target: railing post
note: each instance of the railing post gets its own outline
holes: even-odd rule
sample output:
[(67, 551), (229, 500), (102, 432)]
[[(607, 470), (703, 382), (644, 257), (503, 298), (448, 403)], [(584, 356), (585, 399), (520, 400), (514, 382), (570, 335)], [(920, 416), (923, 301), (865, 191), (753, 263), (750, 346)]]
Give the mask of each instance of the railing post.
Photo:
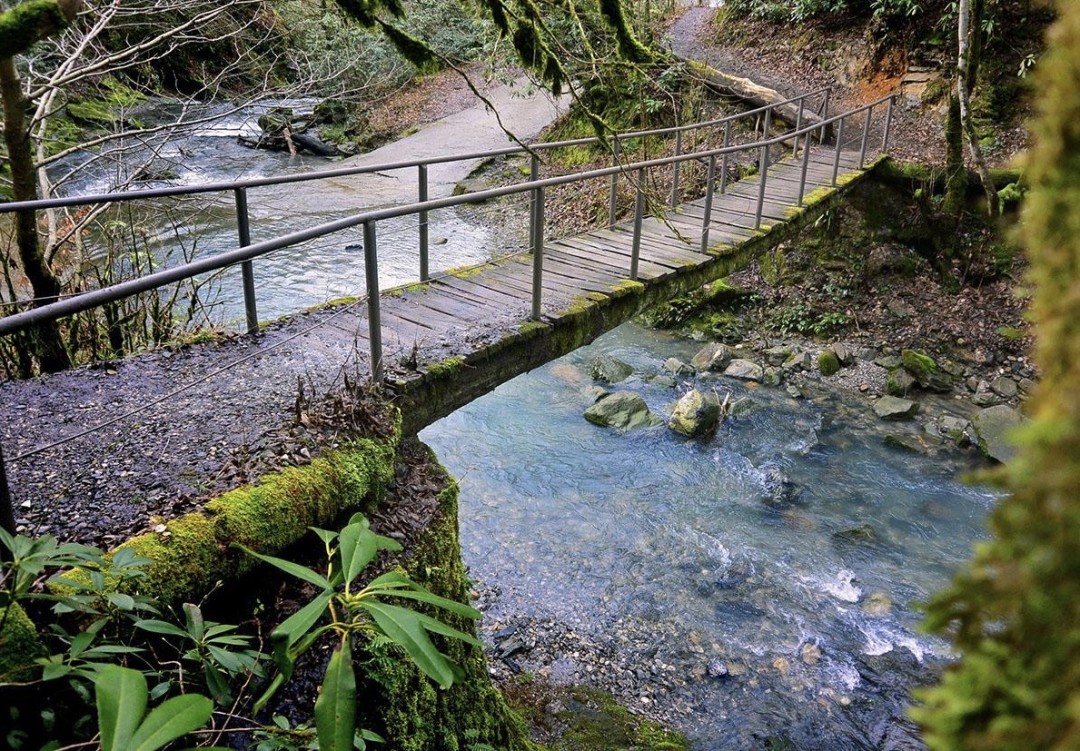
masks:
[[(2, 445), (0, 445), (0, 525), (4, 530), (13, 535), (15, 534), (15, 523), (13, 505), (8, 483), (3, 455)], [(0, 555), (0, 559), (6, 558), (6, 554)]]
[[(771, 129), (772, 109), (767, 109), (764, 115), (764, 122), (763, 127), (762, 140), (767, 141), (769, 140), (769, 132)], [(765, 161), (766, 167), (768, 166), (769, 150), (769, 146), (765, 144)]]
[(643, 217), (645, 205), (645, 170), (642, 168), (638, 170), (634, 225), (630, 270), (630, 279), (636, 281), (638, 277), (638, 272), (641, 238)]
[[(537, 212), (536, 191), (530, 191), (529, 198), (530, 206), (529, 229), (529, 242), (531, 248), (535, 238), (538, 219)], [(535, 183), (539, 178), (539, 161), (538, 156), (535, 152), (531, 155), (530, 162), (530, 181)]]
[[(801, 97), (800, 100), (795, 129), (796, 133), (801, 129), (804, 115), (805, 103), (805, 97)], [(798, 154), (800, 137), (796, 135), (792, 155), (793, 158), (797, 158)]]
[(708, 249), (709, 236), (714, 190), (714, 185), (716, 169), (716, 157), (714, 153), (709, 159), (707, 178), (707, 186), (705, 200), (705, 208), (701, 241), (701, 253), (707, 253)]
[(865, 114), (865, 119), (860, 150), (859, 169), (863, 169), (866, 155), (870, 126), (873, 110), (873, 105), (870, 105)]
[(888, 99), (887, 112), (881, 149), (880, 153), (883, 154), (887, 153), (889, 139), (893, 114), (893, 110), (895, 94)]
[[(676, 160), (673, 164), (672, 187), (670, 203), (670, 207), (673, 209), (677, 206), (678, 202), (679, 183), (681, 162)], [(682, 138), (683, 130), (676, 131), (675, 154), (676, 159), (682, 155)]]
[(808, 132), (803, 151), (803, 160), (801, 169), (798, 199), (798, 205), (803, 207), (804, 199), (805, 189), (811, 150), (810, 134)]
[[(820, 114), (823, 121), (828, 120), (829, 118), (829, 112), (831, 89), (826, 89), (824, 93)], [(820, 127), (819, 138), (819, 143), (824, 144), (826, 141), (828, 126), (824, 124)]]
[(541, 316), (543, 261), (543, 250), (545, 230), (545, 196), (543, 187), (533, 189), (534, 216), (535, 220), (532, 232), (533, 272), (532, 285), (532, 307), (531, 314), (533, 320), (539, 320)]
[(846, 118), (842, 117), (838, 122), (836, 140), (836, 145), (833, 169), (832, 184), (835, 188), (837, 184), (842, 143), (843, 137), (844, 125)]
[[(768, 144), (761, 144), (761, 161), (757, 171), (762, 175), (757, 187), (757, 212), (754, 218), (754, 229), (761, 229), (761, 212), (765, 205), (765, 181), (769, 173), (769, 148)], [(770, 117), (773, 111), (769, 108), (765, 113), (765, 123), (766, 133), (768, 133)], [(765, 139), (768, 140), (768, 134)]]
[[(725, 152), (722, 157), (720, 191), (722, 196), (726, 191), (729, 158), (729, 154)], [(731, 120), (725, 122), (725, 130), (723, 146), (725, 150), (730, 147), (731, 135)]]
[[(242, 279), (247, 329), (248, 334), (256, 334), (259, 330), (259, 324), (256, 303), (254, 278), (252, 260), (241, 262)], [(239, 246), (244, 247), (251, 245), (247, 197), (245, 188), (234, 188)]]
[[(617, 204), (618, 172), (611, 174), (610, 183), (609, 210), (609, 226), (614, 226), (617, 218)], [(612, 166), (616, 168), (619, 164), (621, 149), (619, 138), (617, 134), (613, 136), (613, 148)]]
[[(419, 214), (419, 269), (420, 281), (425, 282), (429, 280), (429, 235), (428, 210), (421, 210)], [(427, 201), (429, 197), (428, 190), (428, 168), (426, 164), (419, 164), (418, 169), (418, 200), (422, 203)]]
[(371, 375), (374, 383), (379, 386), (383, 380), (382, 344), (381, 333), (380, 296), (378, 273), (376, 230), (375, 223), (370, 221), (363, 224), (366, 285), (368, 300), (369, 341), (371, 362)]

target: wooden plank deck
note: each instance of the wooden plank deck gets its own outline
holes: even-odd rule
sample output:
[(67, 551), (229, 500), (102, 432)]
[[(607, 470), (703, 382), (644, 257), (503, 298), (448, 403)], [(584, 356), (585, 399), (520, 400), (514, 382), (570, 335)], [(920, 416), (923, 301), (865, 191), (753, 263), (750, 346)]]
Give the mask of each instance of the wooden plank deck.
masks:
[[(514, 312), (522, 324), (528, 319), (532, 296), (532, 253), (523, 253), (470, 271), (467, 277), (437, 277), (429, 286), (383, 297), (382, 310), (384, 337), (390, 349), (408, 346), (420, 332), (450, 337), (460, 336), (483, 326), (487, 315)], [(578, 236), (546, 241), (543, 254), (542, 310), (546, 316), (554, 315), (571, 300), (590, 292), (606, 292), (629, 279), (634, 223), (630, 220)], [(660, 283), (690, 268), (708, 262), (714, 256), (701, 252), (700, 242), (705, 220), (705, 198), (699, 198), (643, 222), (637, 279), (647, 284)], [(760, 185), (757, 175), (727, 185), (724, 193), (715, 192), (709, 224), (709, 246), (737, 245), (759, 235), (755, 216)], [(797, 206), (803, 163), (801, 155), (796, 159), (787, 158), (769, 167), (766, 179), (766, 192), (761, 221), (762, 229), (784, 222)], [(835, 154), (834, 150), (813, 148), (806, 170), (804, 196), (832, 183)], [(860, 171), (858, 152), (841, 152), (838, 171), (841, 176)]]

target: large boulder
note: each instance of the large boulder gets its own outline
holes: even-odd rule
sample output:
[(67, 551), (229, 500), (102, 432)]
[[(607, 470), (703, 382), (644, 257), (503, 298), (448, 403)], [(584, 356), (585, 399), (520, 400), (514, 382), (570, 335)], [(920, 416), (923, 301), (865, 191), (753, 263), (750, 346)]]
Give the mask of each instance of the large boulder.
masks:
[(612, 356), (606, 355), (601, 355), (594, 358), (591, 368), (592, 377), (596, 380), (611, 384), (615, 384), (625, 380), (633, 373), (633, 368), (626, 363)]
[(889, 395), (884, 395), (874, 403), (874, 410), (878, 417), (888, 420), (904, 420), (909, 419), (917, 413), (919, 406), (917, 402)]
[(979, 411), (972, 416), (971, 422), (978, 446), (984, 455), (999, 462), (1006, 462), (1015, 455), (1017, 448), (1010, 434), (1025, 422), (1025, 418), (1016, 410), (1006, 405), (997, 405)]
[(611, 427), (625, 430), (652, 427), (662, 424), (662, 420), (651, 412), (642, 398), (636, 394), (624, 391), (604, 395), (584, 412), (585, 419), (594, 424), (604, 427)]
[(709, 343), (696, 353), (691, 361), (691, 365), (699, 371), (723, 371), (731, 361), (733, 356), (731, 348), (724, 344), (718, 343)]
[(830, 349), (826, 349), (819, 354), (817, 362), (819, 371), (822, 375), (827, 377), (835, 374), (841, 369), (841, 363), (835, 352)]
[(691, 437), (707, 435), (715, 430), (719, 422), (721, 410), (719, 402), (715, 395), (702, 393), (695, 388), (685, 394), (676, 404), (668, 424), (673, 431)]
[(761, 382), (764, 372), (762, 366), (752, 361), (743, 359), (735, 359), (730, 362), (724, 372), (724, 375), (745, 380)]

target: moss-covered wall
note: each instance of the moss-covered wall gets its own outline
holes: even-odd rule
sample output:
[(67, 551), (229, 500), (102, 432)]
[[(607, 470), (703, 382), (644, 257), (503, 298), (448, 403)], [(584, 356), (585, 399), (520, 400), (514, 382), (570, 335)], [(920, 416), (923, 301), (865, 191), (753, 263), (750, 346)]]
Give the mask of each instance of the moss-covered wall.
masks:
[[(483, 651), (459, 641), (435, 637), (438, 647), (462, 669), (463, 675), (444, 691), (391, 649), (357, 651), (358, 674), (362, 693), (360, 725), (378, 731), (388, 742), (380, 747), (391, 751), (469, 751), (471, 746), (485, 744), (503, 751), (525, 751), (533, 748), (523, 723), (508, 707), (503, 697), (491, 684)], [(462, 560), (458, 531), (458, 485), (444, 472), (446, 486), (438, 495), (439, 505), (432, 521), (410, 552), (407, 569), (410, 576), (436, 594), (462, 602), (468, 602), (468, 577)], [(436, 610), (427, 610), (431, 614), (466, 632), (474, 633), (475, 626), (468, 620)], [(428, 451), (429, 461), (436, 463), (434, 455)]]

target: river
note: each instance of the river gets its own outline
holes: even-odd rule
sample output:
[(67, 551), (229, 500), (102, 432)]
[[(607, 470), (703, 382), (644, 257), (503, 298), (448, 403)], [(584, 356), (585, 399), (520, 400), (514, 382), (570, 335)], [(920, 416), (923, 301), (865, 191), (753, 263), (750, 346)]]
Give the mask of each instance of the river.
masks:
[[(460, 519), (465, 560), (482, 591), (492, 593), (485, 617), (501, 625), (528, 618), (567, 626), (601, 650), (620, 650), (630, 656), (609, 667), (569, 655), (545, 655), (540, 648), (514, 656), (523, 672), (591, 683), (602, 674), (644, 668), (649, 678), (620, 697), (632, 706), (656, 706), (691, 737), (694, 749), (921, 749), (914, 730), (903, 716), (910, 688), (930, 680), (951, 655), (945, 642), (919, 633), (917, 605), (942, 586), (980, 537), (994, 494), (957, 481), (958, 474), (972, 468), (962, 456), (921, 457), (884, 446), (882, 428), (862, 397), (825, 392), (797, 402), (778, 389), (753, 389), (727, 378), (699, 379), (699, 386), (751, 396), (761, 407), (747, 417), (727, 421), (711, 440), (687, 440), (663, 427), (625, 434), (594, 426), (581, 417), (591, 400), (589, 364), (598, 353), (612, 354), (634, 366), (638, 375), (619, 387), (639, 392), (658, 415), (677, 397), (674, 389), (647, 381), (670, 355), (688, 360), (700, 345), (628, 324), (560, 360), (513, 380), (421, 433), (461, 484)], [(777, 468), (802, 492), (794, 503), (766, 504)]]

